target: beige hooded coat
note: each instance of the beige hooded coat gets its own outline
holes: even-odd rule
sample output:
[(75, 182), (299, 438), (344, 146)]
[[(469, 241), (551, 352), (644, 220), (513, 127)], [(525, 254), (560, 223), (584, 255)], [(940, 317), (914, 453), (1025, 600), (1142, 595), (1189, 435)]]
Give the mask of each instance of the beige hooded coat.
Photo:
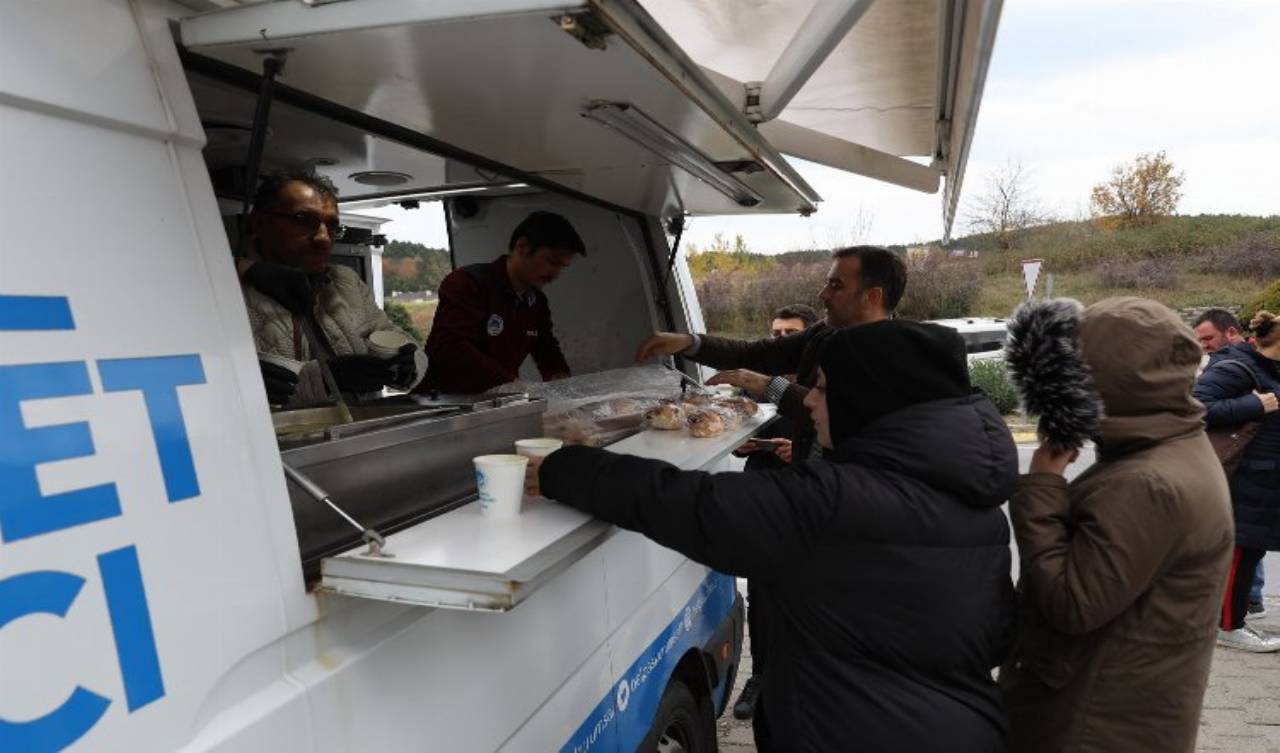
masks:
[(1154, 301), (1116, 297), (1087, 308), (1081, 330), (1081, 346), (1105, 406), (1096, 464), (1069, 484), (1054, 474), (1025, 474), (1009, 506), (1021, 560), (1019, 631), (1014, 650), (1000, 674), (1012, 727), (1012, 751), (1060, 752), (1173, 753), (1193, 750), (1215, 642), (1217, 620), (1234, 536), (1227, 483), (1203, 429), (1204, 409), (1190, 394), (1201, 352), (1190, 330), (1174, 313)]

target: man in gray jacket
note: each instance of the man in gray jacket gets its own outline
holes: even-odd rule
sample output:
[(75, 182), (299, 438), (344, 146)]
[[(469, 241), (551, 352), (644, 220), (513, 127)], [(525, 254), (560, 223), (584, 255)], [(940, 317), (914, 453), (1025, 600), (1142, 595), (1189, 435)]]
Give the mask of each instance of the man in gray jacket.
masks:
[[(255, 197), (249, 220), (254, 240), (254, 256), (236, 263), (256, 348), (259, 354), (303, 362), (299, 374), (268, 359), (259, 359), (271, 404), (295, 407), (324, 401), (328, 396), (318, 359), (325, 358), (340, 391), (351, 394), (375, 393), (385, 386), (409, 388), (425, 373), (426, 357), (407, 335), (393, 325), (374, 301), (372, 292), (352, 269), (328, 263), (335, 243), (346, 231), (340, 224), (334, 186), (325, 178), (309, 173), (264, 176)], [(369, 339), (376, 332), (394, 333), (403, 344), (397, 356), (389, 359), (370, 354)], [(323, 353), (313, 353), (301, 326), (308, 315), (313, 317)]]
[[(777, 404), (779, 415), (792, 420), (795, 427), (792, 456), (800, 461), (809, 457), (814, 449), (814, 428), (802, 401), (816, 381), (817, 363), (822, 342), (835, 331), (847, 327), (890, 319), (908, 284), (906, 265), (899, 256), (883, 248), (871, 246), (853, 246), (835, 251), (826, 281), (818, 295), (825, 312), (825, 319), (802, 332), (788, 336), (746, 342), (704, 334), (654, 333), (639, 346), (636, 353), (637, 363), (656, 356), (681, 355), (697, 362), (725, 370), (708, 379), (708, 384), (729, 384), (741, 388), (758, 400), (766, 399)], [(796, 374), (796, 382), (788, 381), (783, 375)]]

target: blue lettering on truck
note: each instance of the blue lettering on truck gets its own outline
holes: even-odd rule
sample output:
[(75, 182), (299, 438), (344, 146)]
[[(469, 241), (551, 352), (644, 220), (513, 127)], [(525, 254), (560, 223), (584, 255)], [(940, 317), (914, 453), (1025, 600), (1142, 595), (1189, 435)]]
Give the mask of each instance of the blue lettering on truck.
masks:
[(598, 750), (635, 750), (647, 734), (654, 720), (669, 678), (680, 660), (689, 649), (701, 649), (732, 611), (735, 597), (733, 576), (712, 571), (701, 583), (687, 602), (666, 627), (631, 664), (611, 692), (606, 695), (561, 748), (561, 753), (587, 753)]
[[(93, 455), (95, 450), (88, 422), (28, 428), (22, 418), (21, 404), (26, 401), (93, 394), (87, 361), (0, 365), (0, 534), (0, 546), (116, 517), (122, 514), (116, 484), (107, 483), (50, 495), (41, 494), (37, 474), (39, 464)], [(200, 489), (178, 394), (178, 387), (206, 383), (200, 356), (193, 354), (102, 360), (94, 362), (105, 392), (137, 391), (146, 412), (169, 504), (199, 497)], [(97, 577), (101, 579), (128, 711), (133, 713), (166, 695), (136, 546), (128, 546), (97, 554)], [(18, 723), (0, 718), (0, 750), (44, 751), (64, 748), (83, 736), (102, 718), (112, 700), (78, 685), (61, 705), (34, 719)], [(64, 617), (87, 581), (81, 574), (42, 569), (0, 578), (0, 629), (23, 617), (40, 614)], [(70, 302), (65, 297), (0, 295), (0, 331), (75, 330)]]

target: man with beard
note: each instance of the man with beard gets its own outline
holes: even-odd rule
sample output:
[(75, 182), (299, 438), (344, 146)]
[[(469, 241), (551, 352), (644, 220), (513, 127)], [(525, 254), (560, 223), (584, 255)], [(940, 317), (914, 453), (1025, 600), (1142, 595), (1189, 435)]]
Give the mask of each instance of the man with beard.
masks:
[[(260, 362), (270, 404), (296, 407), (338, 396), (328, 395), (319, 363), (324, 358), (340, 391), (356, 395), (376, 393), (386, 386), (409, 388), (426, 372), (426, 357), (407, 335), (394, 326), (374, 301), (373, 294), (353, 269), (329, 263), (335, 242), (342, 237), (346, 229), (340, 224), (335, 189), (331, 181), (310, 172), (264, 176), (256, 193), (248, 219), (254, 242), (252, 256), (236, 262), (250, 324)], [(395, 332), (405, 344), (394, 358), (386, 359), (370, 354), (368, 339), (374, 332)], [(303, 336), (303, 322), (309, 318), (314, 322), (320, 353), (313, 353), (308, 339)], [(298, 374), (272, 361), (271, 356), (303, 362)]]
[[(815, 443), (812, 423), (803, 405), (805, 397), (816, 381), (817, 361), (821, 343), (835, 331), (848, 327), (889, 319), (901, 299), (907, 283), (906, 265), (901, 258), (886, 249), (872, 246), (853, 246), (835, 251), (827, 279), (819, 294), (825, 313), (825, 319), (802, 332), (782, 337), (745, 342), (704, 334), (654, 333), (637, 348), (636, 359), (638, 363), (656, 356), (681, 355), (697, 362), (725, 370), (708, 379), (708, 384), (729, 384), (741, 388), (756, 399), (766, 399), (777, 404), (779, 415), (794, 422), (792, 457), (800, 461), (811, 456)], [(796, 374), (794, 383), (783, 375)]]

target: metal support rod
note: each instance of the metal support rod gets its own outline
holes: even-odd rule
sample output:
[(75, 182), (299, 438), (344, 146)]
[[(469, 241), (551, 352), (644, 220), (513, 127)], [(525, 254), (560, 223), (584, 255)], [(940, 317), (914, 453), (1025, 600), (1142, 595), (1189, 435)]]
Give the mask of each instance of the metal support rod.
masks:
[(685, 218), (682, 216), (676, 216), (672, 221), (675, 231), (670, 254), (666, 266), (666, 273), (664, 277), (664, 289), (670, 282), (685, 227)]
[(309, 496), (316, 500), (325, 504), (335, 511), (356, 530), (361, 532), (362, 538), (368, 546), (365, 556), (391, 557), (392, 555), (384, 552), (385, 539), (376, 529), (364, 527), (334, 502), (326, 491), (307, 476), (303, 474), (282, 460), (281, 465), (287, 477), (297, 485)]
[(803, 86), (875, 0), (818, 0), (814, 5), (761, 85), (759, 113), (748, 112), (757, 123), (777, 118)]
[[(275, 50), (267, 52), (263, 63), (263, 72), (257, 98), (248, 152), (243, 174), (243, 190), (242, 219), (247, 218), (260, 171), (276, 78), (283, 69), (287, 55), (287, 50)], [(249, 232), (243, 231), (237, 249), (237, 256), (246, 257)]]

